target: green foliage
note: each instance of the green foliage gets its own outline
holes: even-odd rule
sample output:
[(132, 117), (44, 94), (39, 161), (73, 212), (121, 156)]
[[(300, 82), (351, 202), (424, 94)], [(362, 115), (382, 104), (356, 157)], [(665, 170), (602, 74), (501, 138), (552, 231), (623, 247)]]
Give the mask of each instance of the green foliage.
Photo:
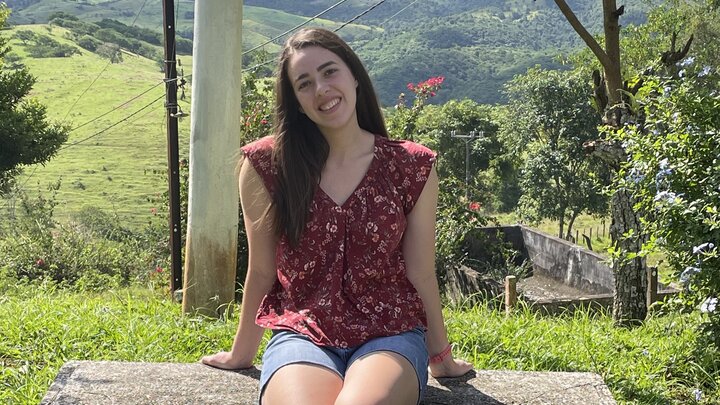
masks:
[(524, 75), (518, 76), (506, 85), (509, 102), (501, 117), (501, 136), (515, 156), (524, 156), (520, 184), (523, 191), (518, 210), (524, 220), (534, 223), (546, 218), (559, 221), (559, 237), (567, 237), (571, 234), (573, 221), (582, 212), (602, 214), (607, 210), (607, 199), (601, 192), (602, 187), (609, 183), (610, 173), (604, 165), (584, 151), (583, 143), (600, 138), (596, 127), (600, 124), (600, 117), (588, 101), (588, 89), (585, 83), (570, 72), (548, 71), (533, 67)]
[(615, 133), (616, 139), (624, 144), (632, 159), (625, 164), (615, 187), (628, 189), (633, 192), (645, 222), (644, 226), (651, 237), (644, 250), (651, 251), (659, 248), (665, 253), (675, 273), (685, 285), (684, 304), (692, 308), (702, 303), (705, 323), (702, 338), (720, 348), (720, 310), (717, 306), (717, 300), (720, 296), (720, 200), (720, 161), (717, 155), (720, 145), (720, 116), (717, 112), (720, 108), (720, 75), (717, 65), (704, 64), (708, 60), (697, 56), (691, 56), (669, 70), (672, 74), (646, 78), (646, 83), (637, 96), (645, 114), (644, 123), (629, 126)]
[(60, 225), (54, 220), (53, 213), (56, 206), (55, 191), (60, 187), (59, 183), (50, 188), (50, 197), (42, 196), (32, 199), (20, 191), (20, 208), (0, 233), (0, 265), (5, 273), (19, 280), (47, 280), (81, 290), (94, 290), (109, 289), (128, 284), (136, 279), (145, 280), (152, 269), (163, 262), (165, 255), (158, 256), (143, 233), (134, 234), (122, 226), (118, 220), (96, 209), (87, 210), (79, 214), (78, 222), (67, 225)]

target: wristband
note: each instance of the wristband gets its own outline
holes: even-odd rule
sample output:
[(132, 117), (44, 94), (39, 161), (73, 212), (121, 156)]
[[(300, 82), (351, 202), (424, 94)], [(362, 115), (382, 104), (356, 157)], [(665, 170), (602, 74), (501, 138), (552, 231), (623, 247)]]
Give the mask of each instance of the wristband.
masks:
[(429, 361), (431, 364), (440, 363), (449, 355), (451, 354), (451, 349), (452, 349), (450, 344), (449, 343), (445, 349), (444, 349), (439, 353), (430, 357)]

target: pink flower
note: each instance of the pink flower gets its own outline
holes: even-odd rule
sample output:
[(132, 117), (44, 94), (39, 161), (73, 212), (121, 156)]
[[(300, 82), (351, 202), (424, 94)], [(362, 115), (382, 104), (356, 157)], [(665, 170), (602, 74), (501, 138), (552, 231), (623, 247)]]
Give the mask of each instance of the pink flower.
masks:
[(163, 268), (160, 266), (156, 266), (155, 272), (157, 273), (161, 273), (163, 272)]
[(153, 215), (157, 215), (157, 208), (151, 208), (150, 211)]
[(36, 264), (37, 267), (43, 267), (45, 264), (44, 260), (42, 258), (38, 258), (40, 259), (37, 259)]
[(468, 209), (472, 211), (478, 211), (481, 207), (480, 203), (478, 202), (470, 202), (468, 206)]
[(268, 120), (266, 119), (262, 119), (261, 122), (262, 125), (266, 125), (268, 124)]

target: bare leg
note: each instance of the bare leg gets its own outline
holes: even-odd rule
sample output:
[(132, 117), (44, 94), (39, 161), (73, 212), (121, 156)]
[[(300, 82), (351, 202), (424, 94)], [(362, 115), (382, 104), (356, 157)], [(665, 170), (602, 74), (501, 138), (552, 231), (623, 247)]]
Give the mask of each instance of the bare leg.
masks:
[(294, 363), (278, 369), (268, 382), (262, 395), (262, 405), (329, 405), (333, 404), (343, 386), (343, 381), (338, 374), (324, 367), (306, 363)]
[(418, 400), (419, 391), (417, 374), (409, 361), (404, 357), (396, 353), (385, 351), (379, 351), (371, 353), (356, 360), (347, 371), (344, 385), (334, 405), (415, 405)]

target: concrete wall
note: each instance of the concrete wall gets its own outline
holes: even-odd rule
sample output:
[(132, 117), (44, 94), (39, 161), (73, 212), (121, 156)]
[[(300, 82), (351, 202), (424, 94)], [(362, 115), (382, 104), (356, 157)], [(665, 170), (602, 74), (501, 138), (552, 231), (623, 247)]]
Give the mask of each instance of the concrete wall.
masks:
[(533, 266), (533, 271), (540, 272), (567, 285), (595, 294), (605, 294), (614, 292), (614, 275), (612, 269), (605, 263), (606, 259), (599, 255), (562, 239), (521, 226), (517, 226), (522, 234), (524, 245), (527, 255)]

